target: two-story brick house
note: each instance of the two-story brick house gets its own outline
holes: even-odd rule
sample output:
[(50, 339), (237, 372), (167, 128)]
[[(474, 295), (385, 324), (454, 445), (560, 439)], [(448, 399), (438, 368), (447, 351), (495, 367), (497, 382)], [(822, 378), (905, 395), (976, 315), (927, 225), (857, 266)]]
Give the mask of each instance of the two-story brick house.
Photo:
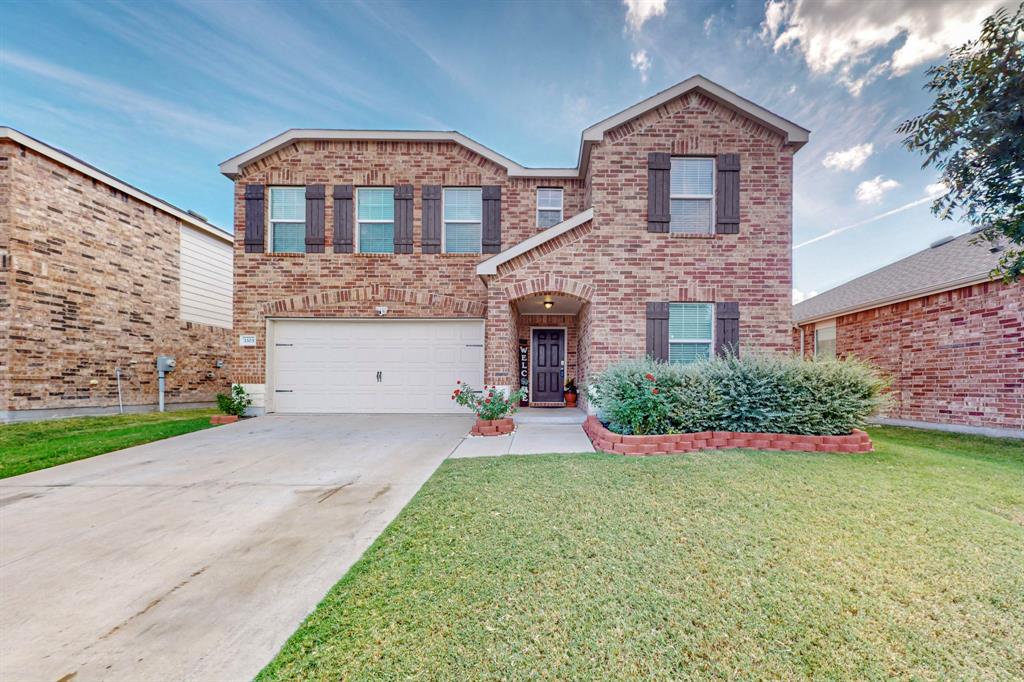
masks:
[(506, 388), (527, 385), (532, 404), (560, 405), (564, 380), (574, 378), (580, 384), (618, 359), (645, 354), (680, 363), (728, 349), (788, 352), (790, 340), (792, 160), (809, 132), (697, 75), (584, 130), (577, 165), (571, 168), (526, 168), (456, 132), (291, 130), (221, 164), (221, 171), (235, 182), (235, 333), (241, 336), (233, 358), (235, 380), (247, 386), (261, 409), (278, 412), (439, 412), (457, 409), (448, 398), (456, 379)]

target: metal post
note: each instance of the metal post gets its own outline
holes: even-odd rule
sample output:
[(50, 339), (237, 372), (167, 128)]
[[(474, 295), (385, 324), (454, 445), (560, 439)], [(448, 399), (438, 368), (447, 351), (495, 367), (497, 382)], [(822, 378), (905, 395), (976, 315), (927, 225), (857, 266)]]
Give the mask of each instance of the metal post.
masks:
[(165, 382), (165, 372), (161, 369), (158, 374), (159, 400), (159, 412), (164, 412), (165, 410), (164, 398)]

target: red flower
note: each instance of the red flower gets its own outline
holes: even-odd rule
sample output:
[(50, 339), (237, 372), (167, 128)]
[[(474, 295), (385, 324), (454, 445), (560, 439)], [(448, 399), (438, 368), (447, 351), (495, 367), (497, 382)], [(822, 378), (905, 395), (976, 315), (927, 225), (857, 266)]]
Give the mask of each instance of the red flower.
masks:
[(456, 383), (458, 384), (461, 384), (461, 380), (459, 379), (458, 378)]
[(451, 397), (451, 400), (455, 400), (455, 396), (453, 394)]
[(489, 398), (484, 401), (486, 405), (491, 403), (491, 399)]
[(654, 381), (655, 379), (654, 375), (650, 373), (647, 373), (645, 376), (646, 379), (650, 381)]
[(656, 395), (659, 394), (659, 389), (657, 388), (653, 388), (652, 390), (652, 394)]
[(453, 394), (455, 396), (456, 396), (460, 395), (461, 391), (462, 390), (456, 389)]
[(492, 391), (489, 392), (489, 397), (493, 397), (494, 396), (494, 392)]

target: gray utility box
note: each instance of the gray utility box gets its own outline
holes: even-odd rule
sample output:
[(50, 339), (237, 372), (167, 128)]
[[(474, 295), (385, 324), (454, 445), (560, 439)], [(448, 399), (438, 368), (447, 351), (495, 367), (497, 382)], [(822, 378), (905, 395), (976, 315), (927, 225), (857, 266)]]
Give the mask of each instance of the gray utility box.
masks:
[(169, 372), (174, 370), (176, 366), (176, 361), (174, 357), (161, 355), (156, 359), (156, 368), (158, 372)]

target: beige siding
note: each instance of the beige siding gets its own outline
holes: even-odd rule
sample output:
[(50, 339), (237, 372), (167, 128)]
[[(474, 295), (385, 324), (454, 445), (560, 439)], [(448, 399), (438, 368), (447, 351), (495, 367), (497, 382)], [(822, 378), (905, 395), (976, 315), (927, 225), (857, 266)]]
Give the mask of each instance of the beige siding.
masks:
[(227, 328), (232, 328), (232, 245), (182, 224), (180, 231), (180, 282), (181, 320)]

